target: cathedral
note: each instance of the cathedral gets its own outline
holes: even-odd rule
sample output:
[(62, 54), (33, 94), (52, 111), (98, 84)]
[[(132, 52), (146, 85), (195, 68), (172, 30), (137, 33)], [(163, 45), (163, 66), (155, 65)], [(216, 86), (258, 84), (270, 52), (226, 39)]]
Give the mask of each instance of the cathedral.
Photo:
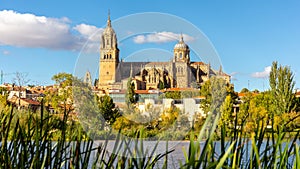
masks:
[(194, 62), (190, 60), (190, 51), (189, 46), (185, 43), (182, 34), (177, 44), (175, 44), (173, 51), (173, 58), (167, 62), (125, 62), (119, 58), (119, 52), (117, 38), (116, 34), (111, 24), (110, 16), (108, 16), (107, 25), (102, 33), (100, 47), (99, 76), (97, 85), (98, 89), (107, 90), (117, 89), (121, 90), (127, 88), (127, 82), (129, 78), (131, 78), (136, 90), (146, 90), (172, 88), (188, 88), (200, 86), (204, 82), (208, 80), (212, 76), (217, 76), (224, 79), (229, 83), (231, 77), (222, 71), (222, 67), (218, 70), (213, 70), (210, 65), (202, 62)]

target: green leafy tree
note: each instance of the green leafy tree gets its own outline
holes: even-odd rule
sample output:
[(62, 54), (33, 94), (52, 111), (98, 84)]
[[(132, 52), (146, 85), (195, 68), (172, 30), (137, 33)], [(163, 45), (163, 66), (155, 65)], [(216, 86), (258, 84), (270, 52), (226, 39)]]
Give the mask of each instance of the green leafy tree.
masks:
[(276, 108), (275, 113), (277, 114), (288, 113), (292, 111), (294, 107), (293, 106), (293, 101), (295, 96), (293, 92), (294, 92), (294, 88), (295, 84), (294, 80), (294, 76), (290, 68), (290, 67), (280, 65), (279, 66), (277, 62), (273, 62), (271, 69), (269, 81), (270, 85), (271, 93), (273, 96), (273, 104), (274, 104)]
[(160, 80), (158, 85), (159, 89), (164, 89), (165, 87), (163, 82), (161, 81)]
[(221, 107), (221, 116), (220, 123), (218, 124), (223, 125), (229, 127), (230, 127), (230, 126), (232, 122), (233, 105), (233, 101), (231, 97), (231, 95), (227, 95), (224, 102), (223, 103)]
[(174, 106), (173, 106), (168, 109), (164, 110), (165, 111), (161, 114), (160, 119), (161, 117), (160, 128), (164, 129), (173, 128), (177, 127), (176, 126), (175, 123), (177, 119), (178, 118), (180, 113), (180, 109)]
[(127, 84), (127, 89), (125, 97), (125, 101), (128, 107), (132, 106), (135, 102), (136, 104), (136, 94), (134, 88), (134, 84), (132, 82), (132, 78), (129, 78)]
[(263, 94), (260, 94), (253, 96), (249, 104), (249, 117), (247, 120), (246, 127), (245, 127), (247, 131), (251, 131), (252, 132), (256, 130), (258, 130), (262, 128), (265, 128), (268, 122), (268, 114), (267, 107), (265, 103), (265, 98)]
[(58, 73), (52, 77), (52, 81), (53, 79), (59, 87), (58, 89), (54, 89), (50, 91), (45, 92), (46, 97), (45, 98), (46, 106), (52, 106), (56, 111), (60, 111), (70, 109), (72, 104), (73, 104), (73, 90), (72, 85), (74, 77), (73, 78), (72, 74), (64, 73)]
[(148, 103), (145, 108), (145, 111), (148, 113), (147, 120), (146, 120), (148, 124), (147, 123), (148, 127), (155, 128), (157, 125), (158, 127), (159, 120), (158, 122), (161, 112), (160, 107), (156, 107), (154, 106), (150, 103)]
[[(202, 108), (205, 114), (211, 113), (213, 118), (211, 119), (213, 119), (219, 115), (220, 115), (221, 111), (221, 106), (223, 103), (227, 94), (228, 86), (228, 85), (224, 79), (216, 77), (211, 77), (209, 81), (205, 82), (200, 91), (200, 94), (206, 98), (200, 103), (200, 108)], [(213, 123), (213, 120), (211, 120), (212, 121), (209, 121), (207, 126), (206, 128), (208, 132), (210, 130)]]
[(232, 84), (227, 84), (226, 87), (227, 85), (226, 89), (227, 91), (227, 95), (230, 95), (231, 99), (233, 103), (233, 104), (237, 104), (238, 94), (238, 93), (234, 91), (234, 85)]
[(247, 93), (250, 92), (249, 89), (245, 88), (244, 88), (239, 92), (243, 93)]
[(205, 97), (205, 99), (201, 102), (200, 106), (206, 114), (209, 112), (218, 113), (220, 112), (220, 108), (224, 101), (227, 94), (227, 90), (229, 90), (225, 80), (222, 79), (217, 77), (211, 77), (210, 80), (206, 81), (203, 85), (200, 90), (200, 95)]
[(210, 108), (211, 106), (211, 112), (215, 114), (218, 113), (220, 113), (220, 108), (224, 101), (227, 94), (227, 85), (225, 80), (221, 78), (215, 77), (213, 77), (209, 80), (211, 80), (211, 103)]
[(203, 110), (206, 115), (210, 110), (210, 107), (212, 99), (211, 92), (211, 81), (209, 80), (207, 81), (201, 86), (200, 93), (201, 97), (202, 96), (206, 98), (202, 100), (200, 106)]
[(193, 118), (193, 126), (192, 126), (195, 132), (196, 133), (200, 132), (201, 129), (205, 121), (205, 117), (201, 115), (203, 114), (200, 113), (196, 113)]
[(238, 120), (238, 125), (240, 125), (244, 124), (249, 115), (249, 112), (250, 102), (252, 98), (252, 94), (251, 92), (247, 92), (241, 99), (241, 102), (239, 107), (239, 111), (236, 115), (236, 117)]
[(112, 98), (110, 96), (106, 95), (103, 96), (99, 97), (98, 98), (98, 104), (100, 112), (105, 120), (108, 124), (113, 124), (116, 120), (116, 118), (120, 116), (119, 110), (115, 107), (115, 103), (114, 103)]
[(63, 72), (61, 73), (55, 74), (52, 78), (52, 80), (56, 82), (56, 84), (57, 84), (63, 87), (70, 86), (72, 86), (73, 80), (74, 79), (73, 75), (68, 73)]
[(256, 89), (251, 92), (256, 93), (257, 93), (257, 94), (261, 92), (257, 89)]
[(169, 92), (165, 92), (164, 95), (161, 96), (164, 96), (166, 98), (177, 99), (181, 99), (182, 97), (182, 96), (180, 91), (167, 91)]

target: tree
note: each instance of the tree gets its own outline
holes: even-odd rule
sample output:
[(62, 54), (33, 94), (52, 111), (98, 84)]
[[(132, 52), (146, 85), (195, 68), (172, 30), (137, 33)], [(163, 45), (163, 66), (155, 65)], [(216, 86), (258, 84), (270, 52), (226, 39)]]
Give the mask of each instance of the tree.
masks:
[(70, 86), (72, 86), (73, 78), (72, 74), (67, 73), (63, 72), (61, 73), (59, 73), (53, 76), (52, 79), (53, 80), (58, 84), (63, 87)]
[(272, 63), (272, 64), (269, 81), (271, 90), (271, 94), (273, 95), (273, 104), (274, 104), (276, 108), (275, 112), (276, 114), (289, 113), (293, 108), (293, 101), (295, 96), (293, 92), (294, 92), (294, 88), (295, 84), (294, 80), (294, 76), (292, 72), (289, 67), (280, 65), (279, 67), (276, 61)]
[(160, 128), (161, 128), (165, 130), (169, 128), (174, 128), (176, 127), (175, 123), (177, 119), (178, 118), (180, 113), (180, 109), (174, 106), (173, 106), (168, 109), (164, 110), (165, 111), (161, 114), (160, 119), (161, 117)]
[(110, 96), (106, 95), (99, 97), (98, 98), (98, 105), (100, 112), (102, 116), (108, 124), (113, 124), (116, 120), (116, 118), (120, 116), (120, 114), (118, 110), (115, 106), (115, 104)]
[(162, 95), (161, 96), (166, 98), (177, 99), (181, 99), (182, 97), (181, 92), (179, 91), (168, 91), (166, 92)]
[(257, 89), (256, 89), (251, 92), (256, 93), (257, 93), (257, 94), (261, 92)]
[(224, 79), (216, 77), (211, 77), (209, 81), (205, 82), (200, 91), (200, 94), (206, 98), (200, 103), (200, 108), (202, 108), (205, 114), (212, 113), (212, 120), (208, 122), (208, 126), (207, 128), (208, 132), (210, 130), (213, 123), (214, 119), (220, 115), (221, 111), (221, 106), (223, 103), (227, 94), (228, 86), (228, 85)]
[(234, 85), (232, 84), (227, 84), (226, 91), (227, 89), (227, 97), (229, 94), (234, 105), (235, 104), (237, 103), (238, 96), (238, 93), (234, 91)]
[(127, 89), (125, 97), (125, 101), (128, 107), (129, 107), (133, 104), (136, 103), (136, 95), (135, 97), (136, 93), (135, 95), (134, 84), (132, 83), (132, 79), (130, 78), (129, 77), (127, 84)]
[(17, 72), (16, 71), (15, 76), (13, 80), (14, 85), (15, 84), (21, 88), (21, 87), (26, 85), (30, 80), (27, 78), (28, 74), (26, 73)]
[(264, 94), (259, 94), (253, 97), (252, 98), (249, 103), (249, 118), (247, 119), (246, 130), (250, 131), (254, 131), (260, 129), (260, 128), (264, 128), (267, 126), (268, 122), (268, 113), (267, 108), (268, 110), (268, 105), (266, 104), (267, 100), (267, 99)]
[(67, 108), (67, 105), (72, 105), (73, 103), (73, 89), (72, 85), (74, 78), (72, 75), (73, 74), (63, 73), (58, 73), (52, 77), (52, 81), (53, 80), (60, 86), (59, 89), (46, 92), (45, 94), (46, 94), (45, 100), (48, 105), (50, 105), (58, 111), (61, 111), (62, 105), (64, 110), (68, 109)]
[(238, 124), (241, 125), (245, 122), (249, 115), (249, 112), (250, 102), (252, 98), (252, 93), (248, 92), (244, 94), (246, 95), (242, 97), (241, 101), (242, 101), (239, 107), (239, 111), (238, 114), (235, 115), (238, 117), (236, 117), (238, 120)]
[(160, 90), (164, 89), (165, 87), (164, 83), (161, 81), (160, 80), (158, 86)]
[(249, 92), (249, 89), (245, 88), (244, 88), (239, 92), (241, 93), (245, 93)]
[(210, 80), (206, 81), (203, 85), (200, 90), (200, 95), (205, 97), (205, 98), (201, 103), (201, 107), (205, 113), (211, 112), (216, 113), (220, 112), (220, 108), (225, 99), (225, 98), (227, 94), (228, 87), (226, 84), (225, 80), (222, 79), (217, 77), (211, 77)]
[(233, 101), (231, 97), (231, 95), (227, 95), (224, 102), (221, 107), (221, 117), (220, 122), (219, 124), (227, 126), (227, 127), (231, 125), (233, 105)]
[(213, 112), (215, 114), (220, 113), (220, 108), (224, 101), (227, 94), (227, 85), (225, 80), (221, 78), (216, 77), (212, 77), (211, 80), (211, 112)]
[(19, 96), (18, 102), (19, 107), (20, 105), (20, 97), (21, 99), (22, 86), (24, 86), (31, 80), (27, 79), (28, 74), (27, 73), (23, 73), (17, 72), (15, 74), (15, 78), (13, 79), (13, 83), (17, 85), (18, 87), (18, 98)]
[[(95, 139), (99, 139), (99, 138), (103, 133), (103, 129), (105, 125), (106, 121), (103, 115), (102, 114), (103, 108), (101, 112), (100, 108), (101, 106), (105, 108), (107, 108), (106, 104), (100, 104), (99, 99), (99, 97), (95, 95), (90, 87), (85, 83), (81, 80), (77, 79), (74, 78), (74, 85), (72, 88), (74, 103), (73, 105), (83, 128), (86, 131), (90, 138)], [(59, 98), (59, 96), (57, 92), (54, 98)]]
[(200, 93), (201, 97), (202, 96), (206, 98), (202, 101), (201, 100), (200, 109), (201, 107), (206, 115), (210, 110), (211, 100), (212, 100), (211, 95), (211, 81), (209, 80), (207, 81), (201, 86)]

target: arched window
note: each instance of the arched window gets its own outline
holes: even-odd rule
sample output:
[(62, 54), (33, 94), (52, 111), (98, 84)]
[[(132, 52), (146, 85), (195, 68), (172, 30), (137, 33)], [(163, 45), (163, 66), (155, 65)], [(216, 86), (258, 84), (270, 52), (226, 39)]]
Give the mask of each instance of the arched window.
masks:
[(182, 59), (182, 53), (180, 53), (180, 59)]
[(110, 53), (110, 59), (112, 59), (112, 55)]

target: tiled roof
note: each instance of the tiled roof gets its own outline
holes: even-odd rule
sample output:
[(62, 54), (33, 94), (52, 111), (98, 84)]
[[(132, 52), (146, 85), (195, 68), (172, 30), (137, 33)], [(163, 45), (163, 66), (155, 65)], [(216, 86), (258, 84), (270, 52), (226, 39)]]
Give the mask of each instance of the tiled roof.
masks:
[(195, 91), (199, 89), (189, 88), (169, 88), (165, 90), (161, 90), (161, 92), (172, 91)]
[(40, 102), (34, 100), (28, 99), (21, 98), (23, 99), (20, 99), (32, 105), (40, 105)]
[(140, 94), (156, 94), (160, 92), (157, 90), (135, 90), (135, 93)]
[(192, 98), (196, 99), (205, 99), (207, 97), (203, 96), (196, 96)]
[(115, 89), (111, 89), (107, 92), (110, 94), (123, 94), (127, 92), (124, 90)]
[(297, 91), (295, 95), (296, 97), (300, 97), (300, 91)]
[[(247, 93), (238, 93), (238, 97), (242, 97), (246, 96)], [(258, 95), (258, 93), (253, 93), (252, 91), (251, 95), (254, 96)]]
[(169, 62), (151, 62), (144, 65), (147, 66), (157, 66), (164, 65), (168, 65), (171, 63)]

